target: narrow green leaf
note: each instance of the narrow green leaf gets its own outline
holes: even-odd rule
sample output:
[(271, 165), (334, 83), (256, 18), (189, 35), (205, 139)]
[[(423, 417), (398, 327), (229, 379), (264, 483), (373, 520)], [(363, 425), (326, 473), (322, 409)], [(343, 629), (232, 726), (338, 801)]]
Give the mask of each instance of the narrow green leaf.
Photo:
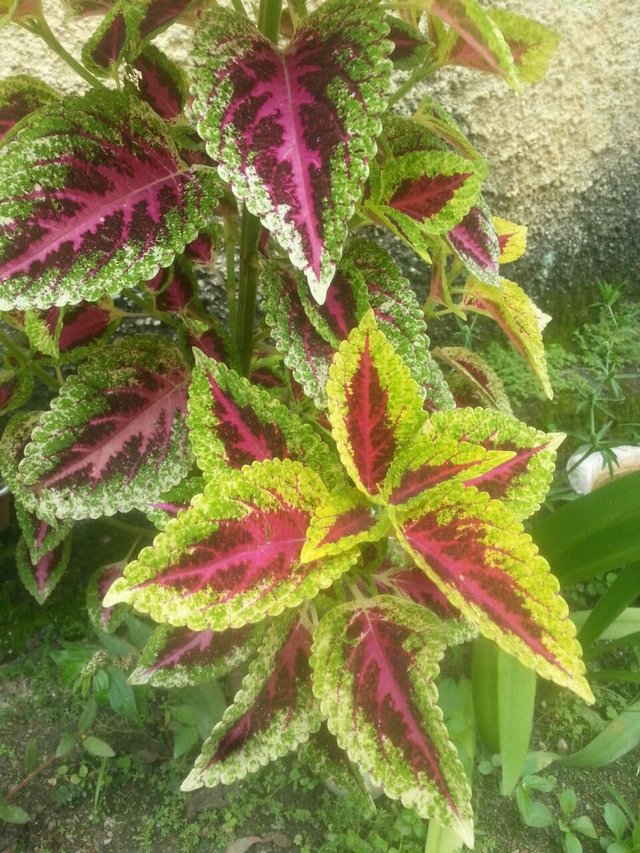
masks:
[(533, 529), (533, 537), (543, 554), (550, 562), (556, 575), (564, 585), (583, 581), (603, 572), (640, 560), (640, 539), (637, 528), (640, 488), (640, 471), (611, 481), (595, 491), (567, 504), (536, 524)]
[(531, 738), (532, 733), (536, 686), (536, 673), (525, 667), (511, 655), (499, 649), (497, 663), (497, 713), (499, 729), (500, 751), (502, 759), (502, 780), (501, 791), (504, 796), (512, 793), (520, 776)]
[(626, 707), (614, 721), (610, 722), (603, 731), (599, 734), (586, 746), (578, 752), (568, 756), (558, 757), (558, 763), (568, 767), (587, 768), (596, 768), (605, 766), (635, 748), (640, 742), (640, 698)]
[(599, 599), (578, 634), (578, 638), (583, 648), (587, 648), (594, 643), (628, 606), (633, 603), (640, 594), (640, 562), (626, 566), (620, 573), (613, 583)]
[(621, 840), (629, 828), (629, 824), (625, 815), (620, 807), (613, 803), (607, 802), (604, 807), (603, 814), (605, 822), (614, 835), (617, 840)]
[(471, 662), (471, 676), (474, 712), (478, 732), (486, 747), (494, 754), (499, 753), (500, 749), (500, 734), (498, 717), (496, 713), (497, 701), (497, 672), (498, 648), (494, 642), (480, 636), (473, 642)]

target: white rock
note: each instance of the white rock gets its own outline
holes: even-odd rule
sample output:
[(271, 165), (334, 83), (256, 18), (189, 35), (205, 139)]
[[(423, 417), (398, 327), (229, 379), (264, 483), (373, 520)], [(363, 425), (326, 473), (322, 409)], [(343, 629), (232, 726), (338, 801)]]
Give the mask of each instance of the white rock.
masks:
[(616, 458), (611, 473), (604, 455), (599, 451), (591, 453), (576, 466), (576, 463), (585, 455), (585, 448), (578, 449), (569, 459), (567, 465), (568, 476), (571, 487), (579, 494), (588, 494), (611, 479), (640, 470), (640, 446), (626, 445), (612, 448)]

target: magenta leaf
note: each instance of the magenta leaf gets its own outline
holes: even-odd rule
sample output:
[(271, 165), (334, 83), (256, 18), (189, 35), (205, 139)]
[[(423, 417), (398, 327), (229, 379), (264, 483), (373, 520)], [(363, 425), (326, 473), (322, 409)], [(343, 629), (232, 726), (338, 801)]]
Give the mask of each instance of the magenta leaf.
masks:
[(430, 51), (430, 42), (418, 29), (411, 24), (392, 15), (388, 15), (386, 19), (389, 29), (388, 39), (393, 42), (394, 48), (390, 58), (396, 68), (401, 69), (411, 68), (424, 60)]
[(92, 575), (87, 586), (86, 601), (88, 614), (94, 627), (103, 632), (112, 633), (121, 625), (127, 612), (127, 605), (116, 605), (112, 607), (103, 607), (102, 601), (106, 592), (116, 578), (121, 577), (126, 561), (101, 567)]
[(391, 64), (386, 58), (393, 44), (383, 39), (388, 29), (382, 9), (366, 0), (330, 0), (302, 22), (288, 48), (281, 52), (240, 14), (217, 8), (206, 14), (195, 36), (195, 112), (210, 156), (219, 163), (220, 177), (231, 183), (234, 193), (263, 223), (287, 251), (294, 266), (304, 271), (315, 299), (322, 304), (347, 236), (347, 223), (362, 192), (369, 160), (375, 153), (374, 139), (381, 131), (379, 116), (385, 108)]
[(584, 669), (573, 623), (569, 620), (566, 604), (558, 593), (558, 584), (530, 538), (510, 513), (497, 501), (490, 501), (489, 496), (459, 482), (446, 482), (426, 491), (392, 513), (399, 540), (427, 576), (480, 632), (541, 675), (573, 690), (587, 701), (591, 701), (592, 694), (584, 676)]
[(277, 615), (314, 597), (348, 570), (357, 556), (351, 553), (302, 565), (300, 558), (310, 520), (316, 506), (327, 497), (327, 491), (319, 476), (309, 468), (289, 460), (267, 460), (240, 471), (228, 470), (226, 477), (208, 482), (203, 494), (193, 500), (188, 510), (178, 515), (155, 540), (154, 546), (143, 550), (137, 561), (128, 566), (124, 577), (116, 582), (108, 593), (106, 604), (125, 601), (159, 621), (200, 631), (208, 628), (219, 631), (258, 622), (267, 616)]
[(470, 273), (485, 283), (498, 287), (500, 283), (498, 272), (499, 265), (500, 247), (489, 209), (483, 199), (479, 197), (478, 202), (461, 221), (447, 235), (447, 239), (458, 256)]
[(19, 75), (0, 81), (0, 141), (19, 122), (27, 116), (44, 105), (58, 100), (60, 96), (57, 92), (39, 79), (26, 75)]
[(392, 797), (418, 812), (423, 818), (435, 818), (439, 824), (452, 826), (472, 846), (472, 829), (470, 791), (466, 776), (442, 719), (435, 682), (446, 645), (467, 639), (453, 622), (445, 624), (423, 607), (408, 601), (385, 595), (377, 597), (364, 604), (352, 603), (336, 607), (324, 616), (315, 631), (312, 658), (313, 687), (331, 731), (352, 760)]
[(310, 396), (324, 406), (328, 365), (340, 344), (358, 324), (368, 309), (372, 309), (378, 326), (404, 360), (416, 382), (426, 389), (427, 405), (437, 408), (450, 408), (452, 401), (448, 389), (429, 352), (429, 341), (423, 315), (412, 288), (388, 253), (373, 242), (358, 237), (347, 244), (324, 304), (320, 307), (310, 298), (300, 274), (285, 273), (275, 265), (268, 266), (263, 277), (267, 320), (277, 345), (287, 364)]
[(337, 463), (332, 457), (328, 446), (312, 428), (270, 395), (267, 390), (251, 384), (243, 377), (219, 362), (213, 361), (198, 353), (189, 393), (189, 423), (191, 440), (199, 467), (206, 476), (224, 476), (229, 468), (240, 468), (255, 461), (260, 462), (269, 459), (296, 459), (312, 467), (328, 482), (335, 482)]
[(241, 628), (218, 632), (207, 630), (195, 632), (185, 628), (173, 628), (165, 624), (158, 627), (143, 650), (134, 671), (129, 678), (130, 684), (149, 684), (164, 688), (191, 685), (222, 677), (237, 667), (253, 658), (260, 648), (264, 639), (265, 624), (253, 626), (247, 625)]
[(555, 467), (556, 449), (564, 438), (564, 434), (554, 433), (548, 434), (528, 426), (507, 413), (482, 409), (465, 408), (448, 412), (436, 413), (431, 420), (429, 438), (434, 442), (437, 435), (443, 440), (460, 442), (460, 447), (468, 442), (487, 450), (486, 458), (491, 464), (475, 471), (468, 469), (466, 473), (461, 472), (455, 477), (499, 500), (518, 518), (527, 518), (540, 507), (551, 484)]
[(320, 334), (309, 318), (300, 295), (302, 284), (296, 273), (283, 270), (274, 264), (264, 264), (261, 282), (265, 295), (266, 320), (278, 349), (283, 356), (285, 363), (304, 390), (305, 394), (315, 400), (316, 404), (321, 407), (327, 406), (325, 388), (335, 348)]
[(71, 537), (67, 536), (66, 540), (41, 556), (36, 562), (32, 560), (26, 541), (22, 539), (19, 543), (16, 552), (16, 561), (20, 578), (25, 587), (37, 600), (41, 604), (46, 600), (60, 580), (67, 567), (71, 551)]
[(219, 183), (212, 170), (200, 167), (186, 168), (165, 130), (166, 125), (145, 105), (118, 93), (92, 92), (80, 98), (68, 97), (60, 104), (51, 104), (36, 113), (7, 145), (0, 166), (0, 310), (39, 308), (96, 300), (106, 293), (114, 294), (152, 276), (197, 236), (212, 214), (219, 195)]
[(205, 743), (192, 771), (182, 785), (182, 790), (192, 790), (205, 785), (211, 787), (221, 782), (228, 784), (240, 779), (274, 759), (282, 757), (295, 749), (320, 727), (320, 714), (311, 691), (309, 657), (311, 638), (308, 629), (300, 622), (296, 621), (283, 632), (282, 625), (276, 625), (265, 639), (260, 653), (249, 669), (241, 690)]
[(68, 519), (50, 524), (40, 518), (16, 499), (15, 503), (16, 515), (23, 539), (27, 547), (32, 564), (36, 565), (47, 553), (51, 552), (59, 546), (72, 530), (74, 521)]
[(77, 305), (68, 307), (64, 311), (58, 341), (58, 349), (61, 354), (76, 354), (77, 351), (97, 342), (117, 323), (118, 317), (111, 304), (107, 302), (101, 304), (82, 302)]
[(187, 474), (190, 458), (185, 418), (188, 381), (188, 370), (177, 349), (164, 339), (153, 336), (138, 336), (119, 340), (112, 347), (96, 349), (75, 377), (69, 378), (35, 429), (21, 466), (21, 478), (37, 496), (39, 513), (45, 518), (85, 518), (145, 507)]
[(435, 613), (440, 619), (449, 619), (458, 617), (460, 613), (458, 609), (454, 607), (436, 585), (419, 569), (415, 567), (402, 567), (386, 566), (376, 572), (375, 577), (376, 585), (381, 592), (387, 592), (398, 593), (427, 608)]
[(181, 69), (153, 45), (147, 45), (133, 62), (133, 66), (139, 74), (138, 89), (140, 95), (163, 119), (170, 120), (181, 115), (186, 102), (187, 94), (187, 80)]

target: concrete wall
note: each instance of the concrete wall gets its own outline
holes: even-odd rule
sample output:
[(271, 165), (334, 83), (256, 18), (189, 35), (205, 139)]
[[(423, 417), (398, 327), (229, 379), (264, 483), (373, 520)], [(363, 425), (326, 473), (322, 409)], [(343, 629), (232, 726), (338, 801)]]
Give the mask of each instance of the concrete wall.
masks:
[[(530, 225), (530, 249), (525, 258), (509, 269), (509, 276), (526, 285), (530, 292), (548, 294), (598, 279), (631, 281), (640, 296), (640, 0), (503, 0), (497, 4), (536, 18), (560, 31), (563, 39), (545, 80), (517, 95), (495, 77), (464, 69), (446, 68), (427, 88), (452, 111), (479, 150), (485, 155), (493, 172), (486, 192), (494, 212)], [(23, 72), (36, 73), (66, 91), (78, 88), (78, 81), (36, 38), (16, 27), (11, 27), (11, 49), (3, 45), (0, 77)], [(42, 0), (48, 17), (63, 43), (73, 52), (95, 25), (95, 19), (64, 23), (60, 2)], [(190, 31), (175, 26), (161, 37), (162, 46), (170, 52), (182, 54)]]

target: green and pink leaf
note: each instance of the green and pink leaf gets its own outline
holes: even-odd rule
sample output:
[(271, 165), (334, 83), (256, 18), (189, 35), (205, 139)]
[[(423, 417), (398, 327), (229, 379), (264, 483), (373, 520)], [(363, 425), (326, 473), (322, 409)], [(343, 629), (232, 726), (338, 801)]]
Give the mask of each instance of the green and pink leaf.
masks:
[(458, 641), (454, 623), (445, 624), (422, 606), (390, 596), (379, 596), (364, 604), (352, 603), (336, 607), (323, 617), (315, 631), (312, 657), (313, 687), (331, 731), (352, 760), (393, 798), (400, 799), (405, 806), (416, 810), (420, 816), (454, 828), (468, 844), (472, 844), (473, 833), (470, 791), (464, 770), (450, 739), (437, 703), (436, 679), (440, 660), (448, 643)]
[(141, 335), (119, 340), (111, 346), (96, 349), (77, 374), (67, 380), (34, 431), (20, 469), (21, 480), (36, 495), (39, 514), (44, 518), (91, 518), (146, 507), (187, 474), (190, 461), (186, 416), (188, 369), (177, 349), (162, 337)]
[(539, 509), (552, 483), (557, 448), (564, 438), (562, 433), (547, 434), (525, 424), (507, 413), (480, 408), (461, 408), (453, 411), (434, 414), (425, 431), (427, 439), (434, 441), (438, 439), (460, 442), (469, 442), (486, 450), (493, 467), (483, 471), (462, 473), (455, 479), (462, 479), (468, 485), (488, 493), (491, 498), (500, 500), (518, 520), (526, 518)]
[(167, 267), (208, 222), (220, 196), (220, 185), (212, 169), (197, 167), (189, 168), (182, 162), (162, 120), (145, 105), (124, 95), (105, 91), (65, 98), (63, 102), (49, 104), (31, 117), (5, 148), (0, 167), (0, 310), (44, 308), (100, 299), (105, 294), (115, 294), (155, 275), (160, 267)]
[(136, 668), (128, 679), (131, 684), (148, 684), (164, 688), (188, 686), (223, 677), (237, 667), (252, 659), (259, 651), (264, 640), (266, 627), (261, 623), (219, 632), (208, 630), (195, 632), (183, 627), (175, 628), (168, 625), (161, 625), (156, 629), (141, 653)]
[(520, 352), (538, 378), (548, 399), (553, 399), (553, 390), (550, 382), (542, 338), (542, 330), (550, 318), (542, 313), (522, 289), (514, 282), (501, 278), (499, 288), (491, 287), (472, 277), (466, 281), (462, 305), (463, 309), (479, 313), (492, 318), (502, 329), (516, 349)]
[(376, 513), (369, 501), (359, 490), (343, 487), (330, 496), (328, 500), (317, 508), (307, 531), (307, 538), (301, 556), (302, 562), (310, 562), (347, 552), (361, 544), (372, 543), (389, 535), (392, 526), (385, 512)]
[(236, 199), (243, 201), (286, 250), (294, 266), (304, 272), (315, 299), (322, 304), (347, 236), (347, 225), (366, 180), (368, 163), (375, 153), (375, 138), (381, 130), (379, 115), (385, 110), (391, 64), (386, 58), (394, 46), (383, 38), (388, 31), (383, 10), (365, 0), (329, 0), (300, 24), (288, 49), (281, 53), (246, 17), (219, 7), (205, 15), (196, 33), (194, 56), (195, 113), (210, 156), (219, 163), (220, 176), (231, 184)]
[(170, 522), (151, 547), (143, 550), (137, 560), (128, 566), (123, 579), (117, 581), (107, 595), (106, 604), (125, 601), (158, 621), (195, 630), (238, 628), (278, 614), (316, 596), (350, 568), (357, 555), (352, 554), (302, 565), (300, 557), (313, 511), (329, 495), (318, 474), (296, 462), (288, 460), (269, 460), (239, 471), (230, 470), (225, 478), (208, 483), (203, 494), (194, 499), (189, 509)]
[(300, 621), (295, 620), (284, 627), (276, 624), (264, 639), (259, 655), (250, 666), (240, 691), (204, 745), (192, 771), (182, 785), (182, 790), (189, 791), (204, 786), (212, 787), (220, 783), (230, 784), (259, 769), (271, 761), (282, 757), (293, 751), (320, 727), (321, 717), (311, 690), (309, 659), (312, 639), (308, 630)]
[(339, 474), (338, 467), (327, 445), (312, 428), (270, 395), (266, 389), (251, 384), (246, 379), (224, 365), (197, 352), (189, 395), (189, 422), (191, 441), (198, 465), (206, 477), (222, 475), (230, 468), (236, 469), (269, 459), (295, 459), (308, 465), (329, 482), (335, 482)]
[(586, 701), (594, 701), (585, 677), (580, 647), (575, 637), (575, 627), (569, 618), (567, 605), (559, 594), (559, 584), (530, 538), (515, 518), (498, 502), (490, 500), (489, 496), (461, 483), (445, 483), (423, 493), (410, 503), (398, 508), (393, 516), (400, 542), (451, 603), (488, 638), (540, 675), (574, 691)]
[(327, 386), (328, 410), (334, 438), (345, 469), (359, 489), (370, 498), (379, 502), (381, 489), (397, 451), (407, 440), (418, 432), (426, 416), (423, 410), (422, 394), (402, 360), (395, 352), (381, 331), (377, 329), (372, 310), (342, 344), (333, 361)]

